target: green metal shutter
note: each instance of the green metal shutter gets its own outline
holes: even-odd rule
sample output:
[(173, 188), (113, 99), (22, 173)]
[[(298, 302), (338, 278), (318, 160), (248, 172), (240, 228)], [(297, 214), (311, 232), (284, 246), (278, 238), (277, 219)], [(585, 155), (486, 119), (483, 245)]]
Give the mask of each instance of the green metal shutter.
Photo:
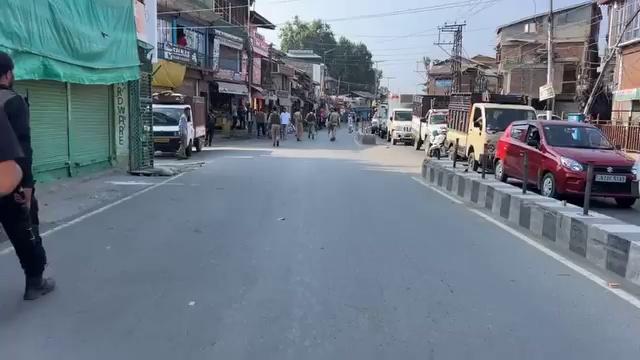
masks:
[(70, 84), (70, 123), (71, 132), (70, 136), (71, 146), (71, 157), (75, 170), (81, 171), (81, 167), (101, 168), (109, 166), (111, 148), (110, 143), (110, 114), (109, 110), (110, 94), (108, 86), (102, 85), (90, 85)]
[(68, 176), (69, 149), (68, 145), (67, 100), (67, 92), (65, 83), (52, 81), (16, 81), (14, 89), (22, 95), (27, 96), (30, 107), (33, 156), (33, 166), (34, 172), (39, 180), (49, 180)]

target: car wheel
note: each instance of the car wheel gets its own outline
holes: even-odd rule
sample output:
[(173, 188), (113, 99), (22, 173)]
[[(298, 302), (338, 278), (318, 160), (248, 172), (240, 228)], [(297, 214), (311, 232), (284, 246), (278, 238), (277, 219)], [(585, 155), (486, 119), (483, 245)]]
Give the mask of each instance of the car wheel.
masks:
[(542, 196), (554, 198), (557, 197), (557, 193), (556, 189), (555, 178), (553, 174), (551, 173), (546, 173), (543, 177), (541, 181), (540, 190)]
[(191, 141), (188, 146), (187, 146), (185, 150), (185, 154), (187, 157), (191, 157), (192, 153), (193, 144)]
[(473, 151), (471, 151), (468, 156), (468, 169), (471, 171), (476, 172), (478, 169), (479, 165), (477, 161), (475, 159), (475, 155)]
[(506, 182), (508, 178), (504, 170), (504, 167), (503, 160), (499, 159), (498, 161), (497, 159), (495, 166), (495, 170), (494, 172), (496, 180), (503, 182)]
[(636, 202), (636, 198), (615, 198), (615, 201), (618, 208), (628, 208), (632, 207), (635, 203)]

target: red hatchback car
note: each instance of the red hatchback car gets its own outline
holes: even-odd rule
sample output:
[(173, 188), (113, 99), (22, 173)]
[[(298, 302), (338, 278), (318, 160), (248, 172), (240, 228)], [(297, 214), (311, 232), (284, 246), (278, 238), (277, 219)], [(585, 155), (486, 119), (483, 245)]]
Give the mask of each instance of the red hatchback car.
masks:
[(498, 142), (496, 152), (495, 175), (501, 182), (511, 178), (522, 180), (524, 172), (523, 157), (526, 151), (528, 158), (528, 182), (537, 186), (543, 196), (556, 197), (563, 195), (583, 195), (585, 190), (588, 164), (594, 163), (594, 176), (592, 186), (592, 197), (613, 197), (619, 207), (631, 207), (638, 197), (638, 186), (634, 159), (613, 147), (599, 129), (589, 124), (577, 123), (570, 123), (566, 121), (515, 121), (508, 127)]

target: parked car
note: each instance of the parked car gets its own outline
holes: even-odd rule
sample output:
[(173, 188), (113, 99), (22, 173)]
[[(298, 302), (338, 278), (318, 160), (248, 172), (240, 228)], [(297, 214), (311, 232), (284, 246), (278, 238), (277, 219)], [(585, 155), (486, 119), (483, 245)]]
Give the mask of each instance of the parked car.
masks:
[(638, 182), (634, 166), (635, 160), (623, 152), (616, 149), (606, 138), (599, 129), (591, 125), (582, 123), (569, 123), (565, 121), (519, 121), (511, 123), (498, 142), (495, 163), (495, 175), (498, 180), (505, 181), (509, 178), (522, 180), (524, 176), (523, 153), (527, 153), (528, 161), (527, 178), (528, 182), (538, 187), (543, 196), (556, 197), (563, 195), (584, 195), (586, 184), (588, 163), (592, 163), (594, 167), (594, 175), (591, 195), (595, 197), (607, 197), (614, 198), (618, 206), (624, 208), (632, 206), (638, 197)]

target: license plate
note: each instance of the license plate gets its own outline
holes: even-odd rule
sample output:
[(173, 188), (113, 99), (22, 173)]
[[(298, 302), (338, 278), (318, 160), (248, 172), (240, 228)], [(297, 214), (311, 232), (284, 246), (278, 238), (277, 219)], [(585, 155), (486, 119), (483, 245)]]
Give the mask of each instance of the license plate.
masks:
[(598, 174), (595, 176), (595, 180), (599, 182), (620, 183), (625, 183), (627, 180), (626, 176), (616, 175), (612, 175)]
[(154, 142), (159, 143), (169, 143), (170, 141), (170, 139), (166, 138), (156, 138), (155, 137)]

